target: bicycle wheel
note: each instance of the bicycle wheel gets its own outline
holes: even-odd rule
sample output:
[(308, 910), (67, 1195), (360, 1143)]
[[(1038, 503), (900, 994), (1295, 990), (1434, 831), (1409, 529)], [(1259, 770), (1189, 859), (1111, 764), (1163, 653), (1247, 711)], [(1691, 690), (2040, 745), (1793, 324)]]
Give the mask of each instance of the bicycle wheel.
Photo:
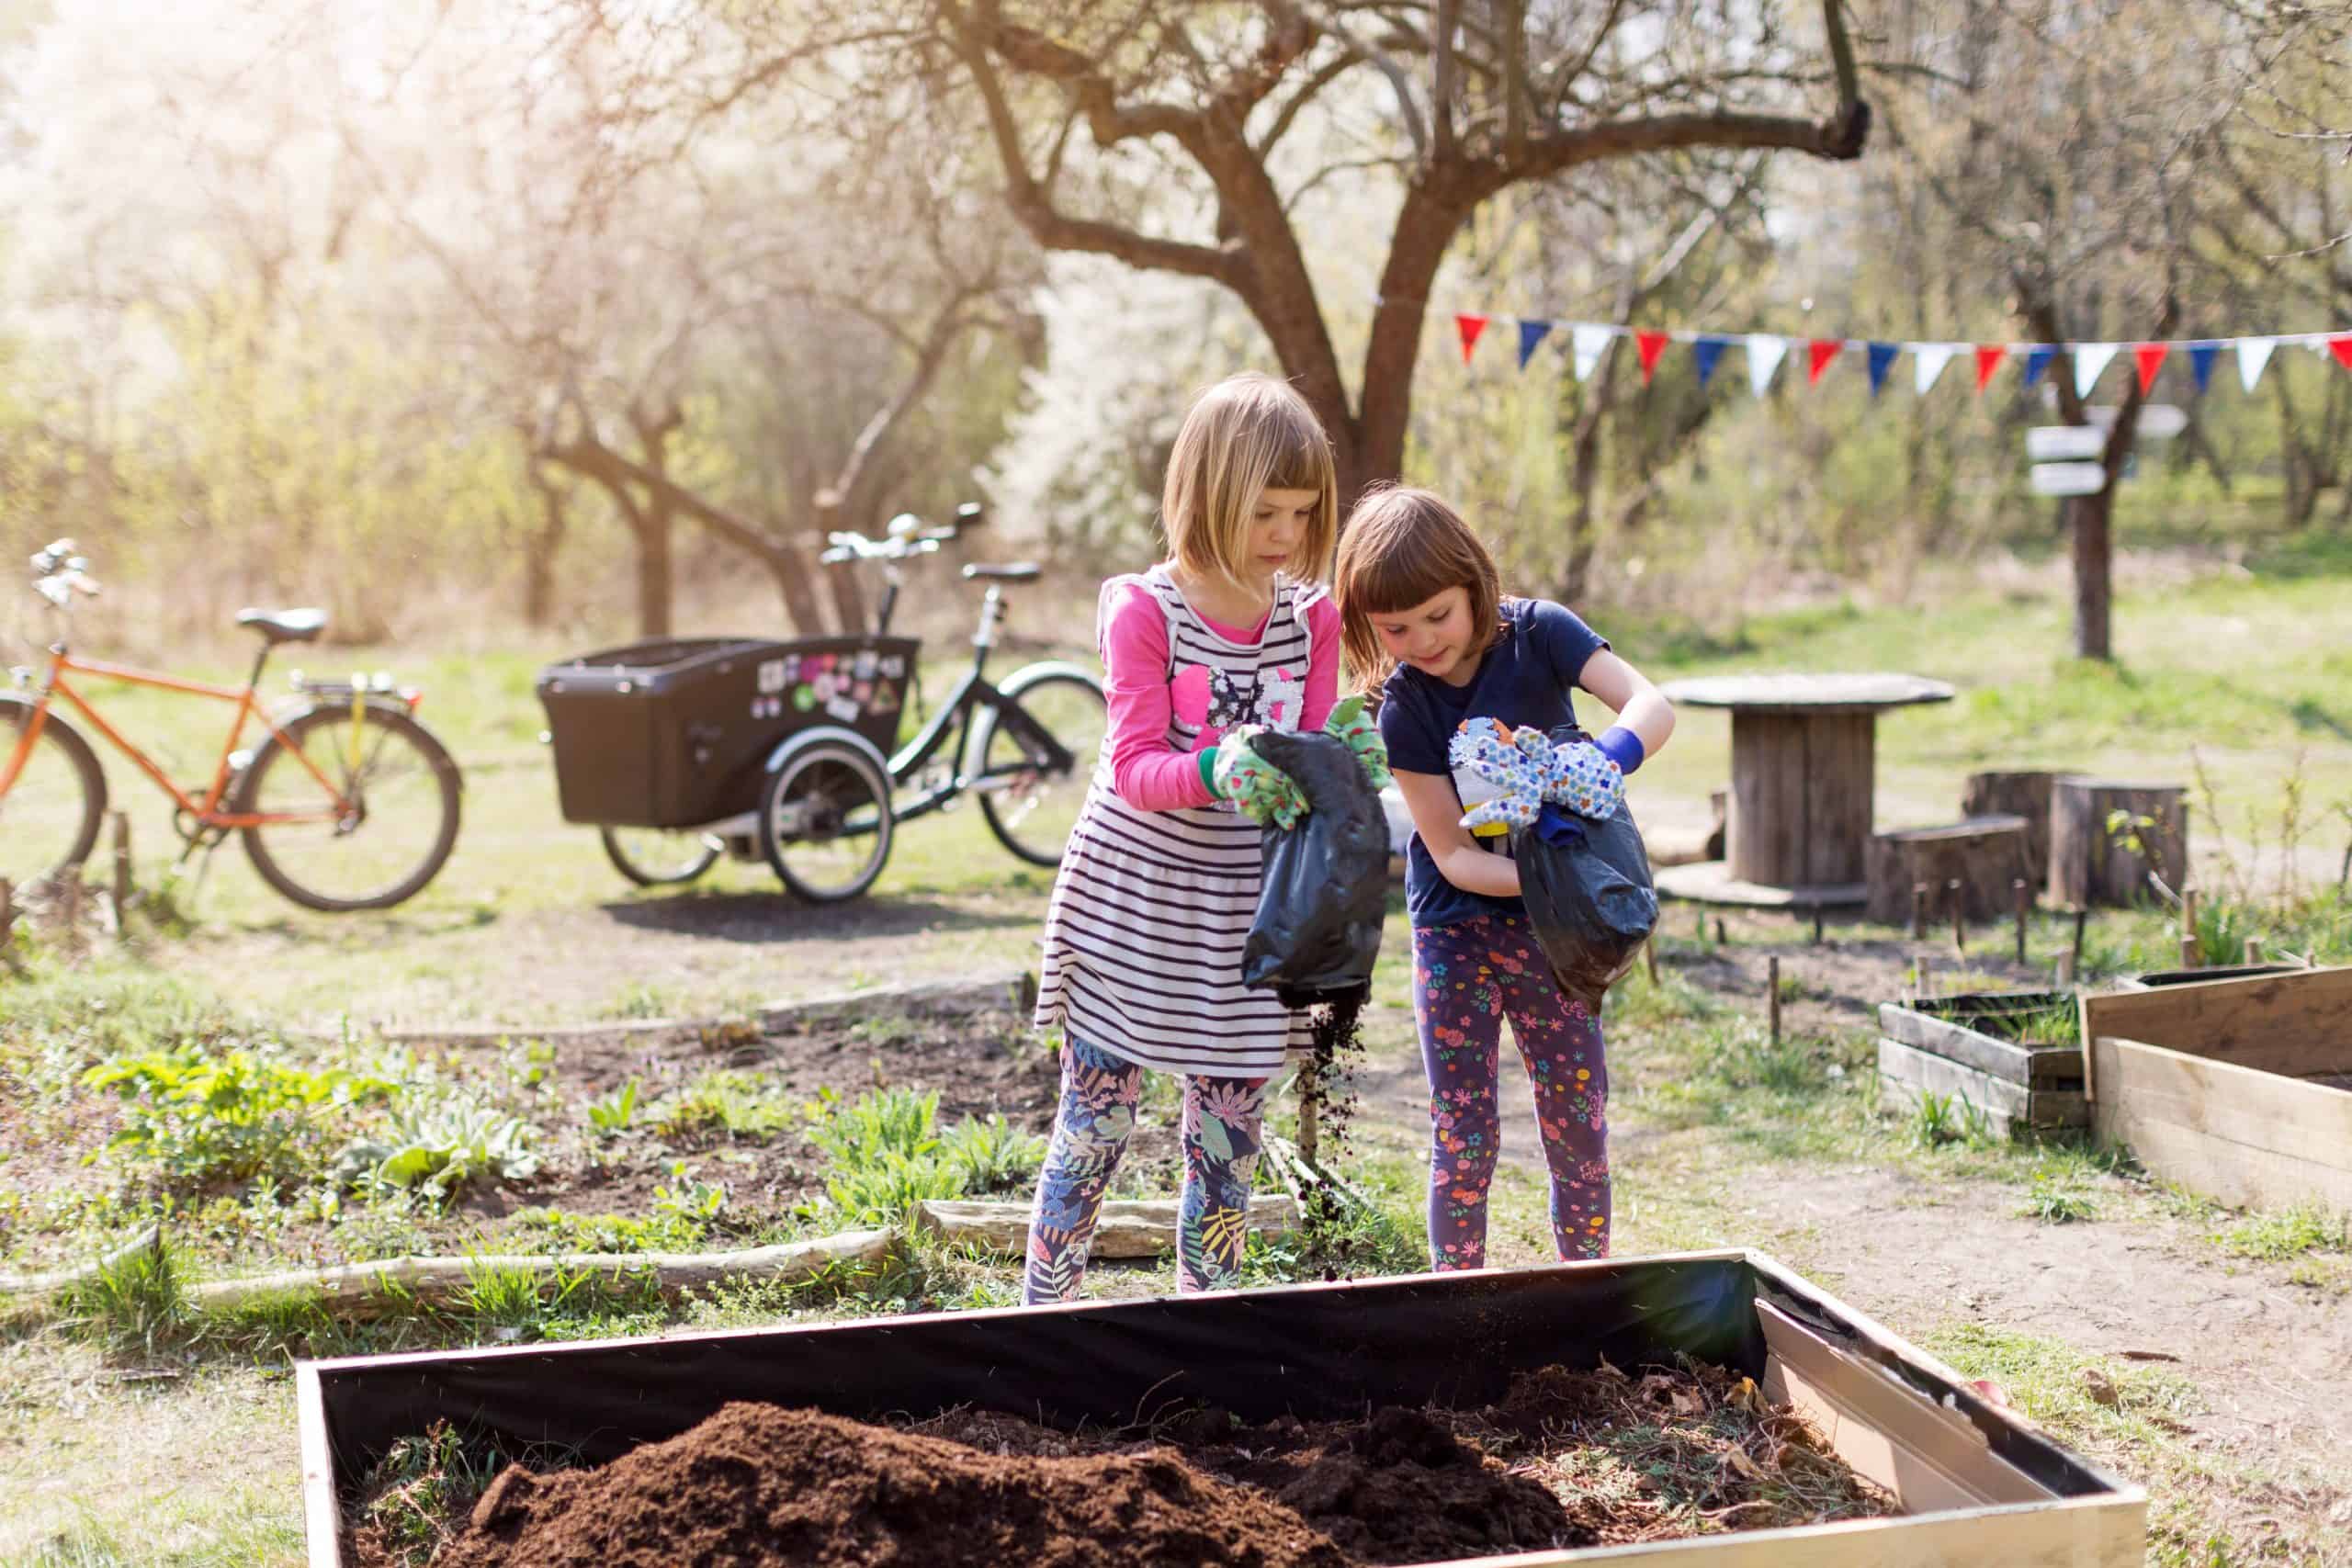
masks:
[(862, 895), (880, 874), (888, 857), (893, 833), (889, 779), (865, 753), (843, 742), (819, 741), (791, 755), (763, 787), (757, 830), (761, 851), (790, 892), (805, 900), (822, 904)]
[[(0, 874), (20, 891), (37, 891), (53, 878), (85, 863), (96, 846), (107, 798), (106, 782), (96, 758), (83, 738), (52, 711), (44, 717), (40, 733), (16, 780), (0, 797)], [(32, 703), (14, 695), (0, 695), (0, 774), (6, 774), (34, 713)]]
[(977, 780), (982, 816), (1006, 848), (1025, 862), (1049, 868), (1057, 866), (1085, 799), (1107, 725), (1107, 705), (1101, 685), (1073, 669), (1015, 672), (1002, 690), (1030, 720), (1069, 750), (1069, 765), (1056, 769), (1001, 719), (997, 709), (986, 709), (974, 728), (970, 773)]
[(451, 853), (459, 824), (459, 774), (456, 764), (435, 739), (401, 709), (369, 704), (355, 716), (348, 706), (322, 705), (279, 727), (291, 750), (274, 735), (260, 747), (241, 779), (232, 811), (283, 818), (242, 829), (247, 856), (264, 881), (285, 897), (307, 908), (333, 913), (390, 908), (413, 896), (433, 879)]
[(704, 874), (718, 859), (722, 846), (716, 838), (688, 830), (601, 827), (600, 834), (607, 857), (622, 874), (643, 887), (691, 883)]

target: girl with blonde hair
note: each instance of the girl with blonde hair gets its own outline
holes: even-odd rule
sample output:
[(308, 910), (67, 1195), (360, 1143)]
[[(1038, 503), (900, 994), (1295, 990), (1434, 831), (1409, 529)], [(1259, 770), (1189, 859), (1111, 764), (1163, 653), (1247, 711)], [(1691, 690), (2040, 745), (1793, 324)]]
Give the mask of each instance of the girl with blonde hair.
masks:
[(1096, 631), (1111, 720), (1091, 788), (1064, 854), (1046, 925), (1036, 1026), (1063, 1031), (1060, 1103), (1032, 1212), (1023, 1295), (1031, 1303), (1077, 1296), (1102, 1195), (1126, 1147), (1146, 1067), (1183, 1076), (1178, 1287), (1188, 1292), (1231, 1286), (1238, 1268), (1266, 1081), (1308, 1037), (1303, 1014), (1239, 984), (1240, 953), (1260, 897), (1262, 829), (1220, 796), (1217, 761), (1238, 726), (1318, 730), (1337, 701), (1340, 622), (1320, 578), (1338, 530), (1335, 472), (1328, 438), (1303, 397), (1273, 378), (1245, 373), (1210, 387), (1190, 409), (1170, 457), (1159, 516), (1170, 555), (1145, 572), (1111, 578), (1099, 593)]

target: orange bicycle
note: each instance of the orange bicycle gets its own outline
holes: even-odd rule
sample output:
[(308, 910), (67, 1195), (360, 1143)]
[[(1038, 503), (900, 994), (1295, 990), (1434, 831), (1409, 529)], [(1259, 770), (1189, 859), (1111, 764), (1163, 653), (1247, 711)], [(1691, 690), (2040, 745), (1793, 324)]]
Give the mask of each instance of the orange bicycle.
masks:
[[(327, 623), (320, 610), (243, 611), (236, 619), (264, 640), (244, 686), (219, 686), (74, 657), (69, 635), (73, 604), (99, 591), (71, 540), (59, 540), (31, 558), (37, 591), (53, 610), (59, 627), (44, 677), (18, 667), (14, 694), (0, 693), (0, 876), (33, 888), (76, 871), (95, 848), (107, 798), (107, 782), (92, 746), (52, 708), (60, 696), (173, 798), (182, 861), (236, 832), (262, 880), (297, 904), (329, 912), (390, 908), (428, 885), (451, 854), (459, 823), (460, 773), (443, 745), (413, 716), (422, 694), (377, 676), (339, 682), (295, 680), (295, 699), (273, 714), (255, 697), (264, 668), (277, 646), (315, 640)], [(182, 788), (145, 752), (104, 720), (68, 678), (77, 674), (233, 703), (235, 714), (209, 784)], [(265, 733), (251, 749), (239, 749), (249, 719), (258, 719)]]

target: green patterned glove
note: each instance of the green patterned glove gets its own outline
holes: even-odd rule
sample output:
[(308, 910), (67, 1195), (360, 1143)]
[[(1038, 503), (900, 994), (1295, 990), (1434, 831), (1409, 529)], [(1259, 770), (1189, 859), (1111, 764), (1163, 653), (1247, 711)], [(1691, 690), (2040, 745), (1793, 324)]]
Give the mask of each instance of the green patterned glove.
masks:
[(1324, 731), (1346, 744), (1354, 752), (1374, 791), (1385, 788), (1392, 781), (1385, 746), (1374, 717), (1366, 712), (1366, 699), (1360, 694), (1345, 698), (1331, 711)]
[(1265, 726), (1242, 726), (1225, 734), (1216, 749), (1214, 784), (1216, 795), (1232, 801), (1240, 812), (1263, 827), (1292, 828), (1307, 811), (1306, 800), (1294, 780), (1261, 757), (1250, 744), (1251, 737), (1263, 732)]

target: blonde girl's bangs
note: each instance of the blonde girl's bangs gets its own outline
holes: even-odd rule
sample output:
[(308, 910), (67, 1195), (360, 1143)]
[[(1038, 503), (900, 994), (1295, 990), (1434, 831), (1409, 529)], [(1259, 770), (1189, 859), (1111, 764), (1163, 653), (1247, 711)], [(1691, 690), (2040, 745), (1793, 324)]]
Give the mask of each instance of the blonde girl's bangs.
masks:
[(1313, 491), (1319, 498), (1312, 520), (1286, 568), (1294, 579), (1319, 579), (1339, 531), (1335, 467), (1328, 438), (1306, 400), (1286, 384), (1258, 373), (1248, 373), (1217, 384), (1195, 401), (1171, 453), (1161, 509), (1171, 553), (1189, 573), (1238, 581), (1257, 502), (1267, 488)]

